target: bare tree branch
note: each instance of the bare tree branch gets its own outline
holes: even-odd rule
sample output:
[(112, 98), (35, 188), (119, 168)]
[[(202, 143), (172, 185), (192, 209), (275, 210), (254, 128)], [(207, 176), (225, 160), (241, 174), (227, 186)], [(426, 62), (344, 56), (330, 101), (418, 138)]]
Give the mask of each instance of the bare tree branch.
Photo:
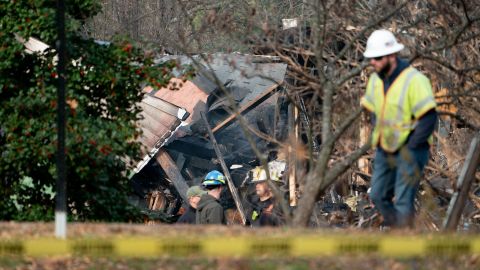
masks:
[(367, 61), (364, 61), (357, 67), (352, 70), (348, 73), (341, 77), (336, 81), (336, 87), (340, 87), (346, 82), (350, 80), (354, 77), (358, 76), (369, 64)]
[[(371, 143), (367, 143), (357, 150), (349, 155), (349, 156), (340, 162), (338, 163), (328, 171), (322, 184), (320, 188), (319, 192), (321, 192), (327, 188), (329, 186), (343, 173), (356, 161), (370, 149), (371, 149)], [(371, 141), (370, 139), (367, 141)]]
[(441, 115), (446, 115), (452, 117), (456, 119), (466, 126), (467, 126), (473, 130), (476, 131), (480, 130), (480, 126), (477, 126), (464, 119), (464, 117), (456, 113), (454, 113), (446, 111), (439, 111), (438, 114)]

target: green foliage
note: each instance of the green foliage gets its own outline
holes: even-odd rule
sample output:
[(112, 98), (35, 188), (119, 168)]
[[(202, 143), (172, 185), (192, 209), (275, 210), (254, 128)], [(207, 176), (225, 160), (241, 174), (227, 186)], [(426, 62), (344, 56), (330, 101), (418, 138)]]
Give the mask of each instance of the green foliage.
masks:
[[(140, 135), (136, 122), (140, 108), (135, 105), (143, 96), (138, 86), (145, 82), (158, 86), (168, 81), (173, 63), (168, 63), (161, 67), (154, 66), (153, 61), (127, 41), (121, 40), (108, 45), (101, 45), (90, 39), (80, 38), (75, 29), (87, 18), (99, 12), (98, 0), (69, 0), (67, 4), (67, 46), (69, 60), (67, 66), (67, 140), (66, 145), (68, 206), (70, 211), (69, 215), (72, 220), (124, 221), (138, 219), (138, 212), (127, 204), (128, 185), (127, 170), (131, 165), (124, 161), (138, 158), (139, 146), (135, 139)], [(24, 51), (24, 46), (15, 38), (15, 34), (26, 40), (32, 36), (48, 44), (55, 44), (56, 33), (55, 16), (55, 1), (12, 1), (0, 0), (0, 7), (0, 211), (0, 219), (37, 220), (47, 220), (53, 217), (54, 198), (45, 190), (54, 186), (56, 176), (55, 159), (57, 139), (56, 114), (56, 88), (58, 77), (56, 69), (56, 52), (52, 48), (41, 54), (29, 54)], [(31, 178), (31, 186), (26, 187), (21, 182), (27, 177)]]

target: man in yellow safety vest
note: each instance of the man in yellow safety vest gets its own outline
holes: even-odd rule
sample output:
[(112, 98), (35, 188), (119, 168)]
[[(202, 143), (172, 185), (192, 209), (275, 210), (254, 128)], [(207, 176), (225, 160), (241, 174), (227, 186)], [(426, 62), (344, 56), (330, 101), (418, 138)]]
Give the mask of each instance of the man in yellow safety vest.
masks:
[(399, 44), (393, 34), (387, 30), (375, 30), (368, 39), (364, 56), (369, 59), (375, 71), (370, 77), (368, 81), (365, 94), (361, 100), (361, 105), (373, 113), (374, 127), (372, 145), (377, 148), (374, 163), (374, 169), (371, 186), (370, 196), (373, 202), (384, 218), (384, 226), (395, 227), (413, 226), (414, 202), (424, 167), (428, 160), (430, 140), (437, 120), (436, 105), (429, 79), (406, 61), (398, 57), (397, 53), (403, 49), (405, 45)]

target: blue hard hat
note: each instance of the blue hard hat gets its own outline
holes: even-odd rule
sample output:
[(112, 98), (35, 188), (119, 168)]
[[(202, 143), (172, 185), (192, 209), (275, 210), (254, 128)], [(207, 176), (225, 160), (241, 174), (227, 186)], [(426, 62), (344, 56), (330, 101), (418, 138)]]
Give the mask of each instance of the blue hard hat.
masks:
[(221, 185), (225, 185), (225, 177), (223, 174), (216, 170), (213, 170), (206, 175), (204, 180), (202, 183), (203, 186), (210, 186)]

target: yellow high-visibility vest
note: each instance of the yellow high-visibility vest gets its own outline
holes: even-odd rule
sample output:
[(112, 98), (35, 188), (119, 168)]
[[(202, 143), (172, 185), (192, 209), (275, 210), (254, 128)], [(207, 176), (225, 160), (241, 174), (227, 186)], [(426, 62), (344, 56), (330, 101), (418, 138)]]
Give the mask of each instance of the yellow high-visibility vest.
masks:
[(365, 94), (361, 99), (361, 104), (368, 110), (374, 113), (376, 117), (376, 123), (373, 134), (372, 143), (374, 147), (380, 145), (385, 151), (393, 153), (404, 145), (411, 131), (416, 128), (417, 120), (424, 114), (437, 106), (432, 92), (432, 88), (429, 79), (416, 69), (412, 67), (408, 67), (402, 71), (391, 85), (385, 95), (383, 82), (375, 72), (370, 76)]

